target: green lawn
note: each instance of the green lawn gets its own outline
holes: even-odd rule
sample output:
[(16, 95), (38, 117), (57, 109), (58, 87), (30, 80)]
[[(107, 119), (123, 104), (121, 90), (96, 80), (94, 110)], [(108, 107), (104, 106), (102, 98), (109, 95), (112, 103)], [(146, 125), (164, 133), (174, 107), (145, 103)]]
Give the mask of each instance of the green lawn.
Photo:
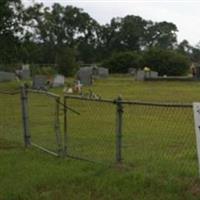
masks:
[[(165, 200), (184, 199), (200, 199), (200, 182), (198, 178), (198, 172), (193, 121), (193, 114), (191, 108), (165, 108), (130, 105), (124, 105), (122, 149), (123, 164), (115, 165), (115, 120), (116, 108), (113, 104), (73, 100), (68, 99), (68, 105), (78, 111), (80, 115), (68, 111), (68, 125), (67, 150), (70, 155), (94, 161), (95, 163), (71, 159), (55, 158), (34, 148), (24, 149), (22, 141), (21, 114), (19, 96), (0, 95), (0, 147), (0, 200), (33, 199), (96, 199), (124, 199), (147, 200), (161, 199)], [(199, 82), (134, 82), (131, 77), (116, 76), (108, 79), (96, 81), (93, 87), (84, 87), (84, 94), (90, 89), (103, 98), (116, 99), (120, 94), (124, 99), (133, 100), (168, 102), (177, 102), (188, 103), (200, 100)], [(53, 151), (57, 150), (54, 132), (54, 121), (55, 103), (54, 99), (39, 94), (31, 94), (29, 98), (30, 124), (33, 142)], [(15, 83), (0, 84), (0, 90), (17, 88)], [(58, 94), (62, 94), (62, 89), (51, 89)], [(60, 112), (61, 125), (63, 125), (63, 114), (61, 109)]]

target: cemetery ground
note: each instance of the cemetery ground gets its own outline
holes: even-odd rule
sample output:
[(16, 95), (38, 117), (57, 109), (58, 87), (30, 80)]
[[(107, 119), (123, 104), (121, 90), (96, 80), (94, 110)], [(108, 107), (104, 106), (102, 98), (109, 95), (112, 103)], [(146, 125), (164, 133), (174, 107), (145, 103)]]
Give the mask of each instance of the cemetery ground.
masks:
[[(192, 116), (191, 121), (184, 121), (176, 127), (176, 122), (171, 122), (175, 130), (174, 138), (180, 141), (176, 146), (170, 146), (166, 149), (174, 154), (178, 151), (183, 153), (176, 157), (169, 156), (172, 162), (171, 164), (165, 162), (162, 156), (164, 157), (165, 146), (159, 144), (170, 140), (166, 137), (168, 133), (163, 134), (163, 126), (167, 123), (169, 112), (164, 115), (160, 115), (156, 117), (155, 127), (149, 127), (149, 123), (140, 122), (145, 133), (153, 133), (152, 128), (156, 128), (158, 134), (152, 138), (153, 145), (148, 141), (145, 143), (141, 141), (136, 137), (124, 138), (133, 142), (132, 148), (128, 150), (123, 151), (124, 161), (125, 163), (120, 165), (110, 164), (106, 161), (114, 160), (114, 151), (113, 147), (115, 140), (114, 134), (107, 138), (111, 143), (111, 145), (98, 147), (98, 139), (104, 140), (92, 131), (97, 136), (92, 145), (97, 147), (96, 151), (101, 152), (96, 155), (99, 160), (105, 160), (101, 164), (72, 159), (56, 158), (33, 148), (26, 149), (18, 142), (22, 131), (20, 127), (21, 123), (20, 109), (16, 108), (19, 99), (13, 96), (13, 103), (11, 107), (6, 109), (11, 109), (10, 116), (5, 115), (1, 120), (12, 120), (14, 113), (18, 115), (18, 120), (13, 121), (13, 126), (4, 133), (0, 132), (0, 200), (21, 200), (50, 199), (54, 200), (65, 199), (86, 199), (120, 199), (151, 200), (160, 199), (167, 200), (200, 199), (200, 182), (198, 178), (197, 159), (195, 154), (189, 152), (189, 157), (184, 155), (191, 149), (195, 149), (195, 135), (189, 137), (189, 141), (187, 142), (187, 137), (178, 135), (186, 129), (191, 131), (188, 132), (194, 135)], [(93, 86), (84, 88), (84, 94), (90, 89), (96, 94), (103, 98), (114, 99), (121, 95), (123, 99), (134, 100), (152, 101), (165, 102), (176, 102), (189, 103), (200, 100), (200, 82), (139, 82), (133, 81), (131, 77), (117, 76), (102, 80), (97, 80)], [(52, 107), (52, 102), (45, 98), (33, 94), (31, 103), (39, 106), (34, 110), (30, 111), (33, 118), (32, 125), (32, 133), (35, 140), (40, 140), (46, 145), (50, 147), (54, 145), (53, 140), (53, 136), (49, 127), (42, 124), (53, 119), (46, 114), (53, 112)], [(89, 127), (92, 120), (99, 120), (91, 130), (99, 133), (98, 130), (102, 130), (106, 131), (106, 127), (101, 127), (115, 115), (114, 110), (106, 113), (101, 113), (105, 118), (95, 115), (91, 109), (89, 114), (79, 102), (71, 102), (71, 106), (81, 113), (84, 111), (88, 120), (80, 121), (75, 128), (76, 133), (82, 132), (86, 133), (85, 138), (90, 138), (91, 134), (82, 129)], [(16, 83), (1, 83), (0, 89), (13, 89), (17, 88)], [(78, 153), (82, 154), (86, 152), (93, 156), (91, 149), (84, 149)], [(5, 105), (9, 97), (1, 98), (0, 106)], [(50, 90), (58, 94), (62, 94), (62, 89), (59, 88)], [(149, 113), (136, 113), (140, 120)], [(133, 158), (131, 165), (126, 165), (126, 160), (130, 159)], [(192, 111), (184, 111), (184, 115), (192, 115)], [(71, 113), (73, 119), (72, 124), (76, 122), (77, 117)], [(181, 143), (184, 142), (188, 143), (183, 150)], [(185, 162), (189, 163), (187, 168), (182, 167)], [(15, 135), (19, 135), (19, 138), (13, 138), (13, 131)], [(154, 120), (156, 116), (152, 115), (151, 120)], [(180, 113), (179, 117), (185, 119)], [(137, 122), (135, 117), (135, 121), (127, 123)], [(37, 137), (36, 133), (41, 133)], [(151, 111), (151, 114), (157, 114)], [(177, 129), (182, 126), (181, 130)], [(5, 109), (1, 106), (1, 110)]]

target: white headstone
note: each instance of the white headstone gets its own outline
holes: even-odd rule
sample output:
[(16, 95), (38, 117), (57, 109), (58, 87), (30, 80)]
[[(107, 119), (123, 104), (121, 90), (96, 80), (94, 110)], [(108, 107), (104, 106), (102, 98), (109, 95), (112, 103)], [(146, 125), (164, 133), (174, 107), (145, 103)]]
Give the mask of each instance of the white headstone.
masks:
[(109, 76), (109, 70), (107, 68), (99, 67), (98, 70), (98, 76), (101, 78), (105, 78)]
[(22, 64), (22, 70), (29, 70), (30, 68), (28, 64), (24, 64), (23, 66)]
[(158, 78), (158, 72), (154, 71), (150, 71), (150, 78)]
[(136, 80), (144, 80), (145, 74), (146, 73), (142, 70), (138, 70), (135, 77)]
[(63, 87), (65, 82), (65, 77), (62, 75), (56, 75), (53, 80), (53, 87)]

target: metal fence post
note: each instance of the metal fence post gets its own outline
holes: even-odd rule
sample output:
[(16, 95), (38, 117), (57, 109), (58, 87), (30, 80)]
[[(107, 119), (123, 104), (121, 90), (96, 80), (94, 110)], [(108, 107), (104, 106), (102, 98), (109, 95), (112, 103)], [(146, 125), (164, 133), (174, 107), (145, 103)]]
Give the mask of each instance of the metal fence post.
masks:
[(67, 155), (67, 97), (64, 96), (64, 155)]
[(122, 98), (120, 97), (118, 97), (116, 101), (116, 162), (119, 163), (122, 161), (122, 131), (123, 115), (123, 109)]
[(61, 137), (60, 122), (59, 115), (60, 111), (59, 113), (60, 109), (60, 97), (59, 97), (57, 98), (56, 99), (55, 117), (55, 131), (56, 139), (58, 147), (58, 155), (61, 156), (62, 156), (62, 144)]
[(28, 93), (26, 88), (23, 84), (23, 86), (21, 86), (21, 102), (22, 114), (23, 130), (24, 141), (25, 147), (27, 147), (31, 145), (31, 137), (30, 132), (29, 121), (28, 104)]

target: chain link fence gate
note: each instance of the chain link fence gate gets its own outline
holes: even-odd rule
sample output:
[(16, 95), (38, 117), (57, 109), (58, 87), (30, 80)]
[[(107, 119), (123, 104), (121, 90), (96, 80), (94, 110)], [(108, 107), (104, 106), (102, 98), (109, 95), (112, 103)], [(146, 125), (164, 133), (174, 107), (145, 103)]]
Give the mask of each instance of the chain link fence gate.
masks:
[(56, 156), (62, 156), (62, 143), (60, 123), (60, 117), (59, 119), (60, 111), (60, 98), (59, 96), (49, 92), (33, 90), (24, 88), (25, 99), (24, 103), (27, 108), (27, 125), (25, 122), (25, 131), (24, 135), (25, 135), (29, 138), (26, 142), (27, 145), (31, 144), (30, 145), (39, 149), (46, 152)]
[(174, 175), (196, 177), (198, 173), (197, 157), (193, 115), (192, 104), (175, 104), (128, 101), (124, 101), (120, 99), (114, 100), (91, 99), (74, 96), (64, 96), (64, 104), (77, 109), (80, 113), (79, 117), (66, 110), (65, 120), (65, 137), (66, 155), (70, 157), (106, 163), (121, 163), (139, 170), (143, 169), (144, 173), (149, 171), (167, 175)]

